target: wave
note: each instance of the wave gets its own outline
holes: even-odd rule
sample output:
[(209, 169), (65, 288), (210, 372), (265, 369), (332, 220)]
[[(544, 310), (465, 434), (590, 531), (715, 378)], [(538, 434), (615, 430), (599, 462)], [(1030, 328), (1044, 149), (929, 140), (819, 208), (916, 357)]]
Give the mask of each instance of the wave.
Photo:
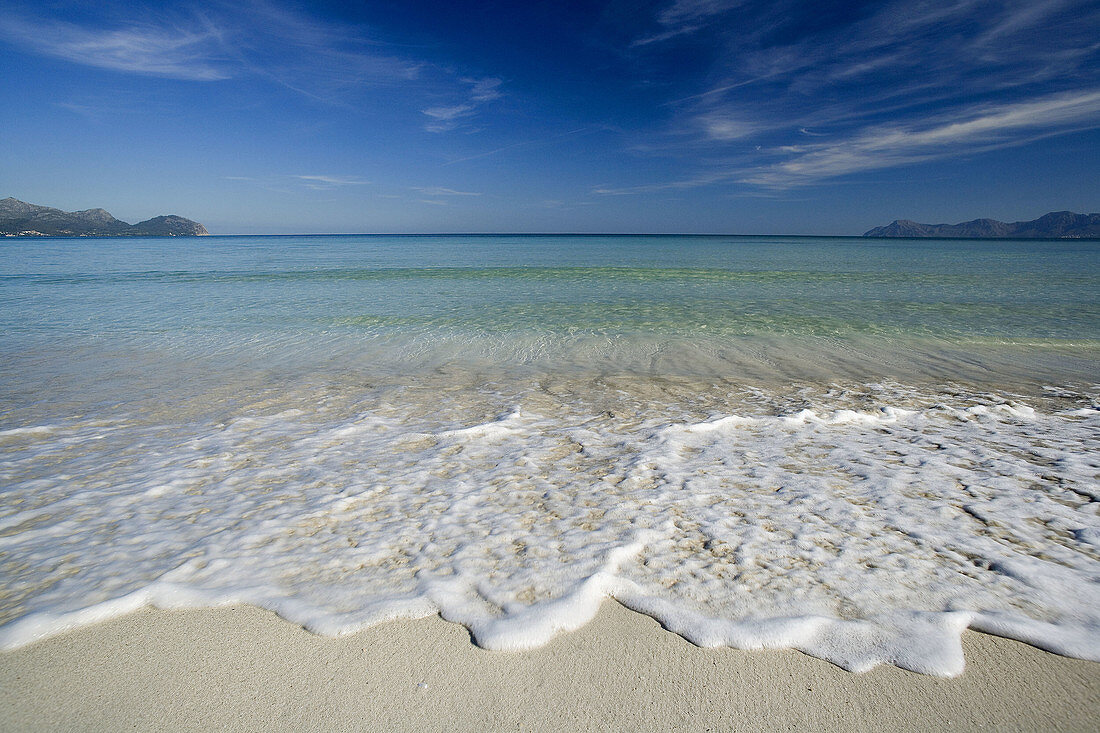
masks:
[(1026, 399), (1009, 393), (882, 383), (770, 389), (661, 378), (559, 378), (457, 384), (443, 377), (383, 385), (269, 390), (229, 412), (139, 411), (93, 422), (79, 416), (5, 430), (0, 478), (6, 486), (0, 536), (8, 574), (0, 604), (0, 644), (8, 649), (147, 605), (175, 607), (252, 603), (321, 634), (345, 634), (383, 621), (437, 614), (468, 627), (477, 643), (491, 649), (528, 649), (588, 623), (604, 599), (613, 598), (702, 646), (796, 648), (857, 672), (885, 663), (948, 677), (964, 669), (959, 636), (968, 627), (1005, 635), (1063, 654), (1100, 661), (1100, 524), (1095, 513), (1100, 394), (1063, 385)]

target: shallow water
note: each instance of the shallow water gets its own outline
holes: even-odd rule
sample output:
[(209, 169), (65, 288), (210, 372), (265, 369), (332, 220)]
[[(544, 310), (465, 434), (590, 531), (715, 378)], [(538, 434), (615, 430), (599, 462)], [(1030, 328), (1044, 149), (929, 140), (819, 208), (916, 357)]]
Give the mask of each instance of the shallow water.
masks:
[(342, 633), (390, 618), (441, 612), (491, 648), (526, 648), (584, 623), (608, 594), (703, 645), (796, 647), (856, 670), (882, 662), (942, 675), (962, 670), (958, 636), (967, 625), (1011, 636), (1069, 655), (1100, 659), (1100, 486), (1100, 243), (696, 237), (454, 237), (222, 237), (197, 240), (25, 240), (0, 242), (0, 622), (0, 639), (9, 647), (142, 605), (259, 604), (322, 633)]

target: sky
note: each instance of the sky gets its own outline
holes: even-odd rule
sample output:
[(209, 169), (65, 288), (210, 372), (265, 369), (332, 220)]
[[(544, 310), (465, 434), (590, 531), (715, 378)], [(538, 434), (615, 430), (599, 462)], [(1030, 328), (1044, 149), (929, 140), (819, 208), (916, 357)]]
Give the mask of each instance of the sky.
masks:
[(212, 233), (565, 232), (783, 234), (853, 235), (899, 218), (952, 223), (981, 217), (1028, 220), (1052, 210), (1100, 212), (1100, 2), (1079, 0), (799, 1), (795, 0), (523, 1), (290, 2), (285, 0), (83, 2), (0, 0), (0, 195), (69, 210), (103, 207), (127, 222), (172, 213), (203, 222)]

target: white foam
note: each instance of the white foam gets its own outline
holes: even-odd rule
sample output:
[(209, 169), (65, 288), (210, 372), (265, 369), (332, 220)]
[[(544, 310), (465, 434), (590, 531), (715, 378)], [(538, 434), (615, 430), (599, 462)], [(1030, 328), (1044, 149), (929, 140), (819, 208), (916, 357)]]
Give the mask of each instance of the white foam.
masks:
[(579, 382), (443, 389), (439, 383), (373, 390), (287, 391), (234, 414), (176, 420), (172, 413), (118, 420), (105, 432), (102, 421), (60, 420), (49, 429), (5, 430), (0, 479), (4, 486), (0, 543), (13, 570), (5, 579), (0, 646), (10, 648), (149, 605), (168, 607), (255, 603), (319, 633), (343, 635), (382, 621), (438, 613), (469, 628), (478, 644), (500, 650), (529, 649), (588, 623), (606, 598), (617, 599), (700, 645), (799, 649), (859, 672), (883, 662), (930, 674), (955, 675), (963, 669), (960, 634), (967, 626), (1017, 638), (1064, 654), (1100, 660), (1100, 525), (1095, 511), (1100, 425), (1096, 409), (1071, 407), (1096, 395), (1056, 394), (1045, 411), (1012, 395), (920, 390), (899, 385), (805, 388), (789, 393), (627, 380), (598, 385)]
[(4, 430), (0, 430), (0, 439), (11, 438), (21, 438), (27, 436), (43, 437), (48, 436), (54, 433), (58, 430), (57, 426), (49, 425), (42, 425), (40, 426), (33, 426), (14, 428)]
[(999, 413), (1023, 420), (1033, 420), (1037, 417), (1034, 409), (1028, 406), (1008, 403), (1003, 403), (989, 406), (987, 405), (979, 405), (965, 409), (963, 412), (970, 415), (980, 416), (991, 415)]
[(467, 427), (443, 432), (440, 437), (447, 437), (465, 439), (474, 439), (483, 438), (491, 440), (505, 438), (512, 434), (522, 431), (523, 427), (523, 418), (519, 410), (495, 420)]
[(821, 416), (813, 410), (805, 409), (793, 415), (779, 418), (782, 422), (791, 425), (812, 423), (825, 425), (868, 424), (892, 423), (911, 415), (913, 411), (884, 406), (874, 413), (856, 411), (848, 409), (835, 411), (825, 416)]
[(758, 423), (759, 419), (735, 415), (728, 416), (709, 421), (683, 426), (682, 430), (689, 432), (703, 433), (714, 431), (723, 431), (748, 425), (752, 425)]
[(752, 417), (737, 415), (730, 415), (699, 423), (671, 427), (672, 432), (680, 431), (693, 433), (722, 432), (743, 427), (773, 423), (789, 426), (794, 426), (814, 424), (821, 425), (870, 424), (893, 423), (915, 414), (914, 411), (885, 406), (874, 412), (863, 412), (852, 410), (839, 410), (824, 414), (820, 414), (810, 409), (803, 409), (793, 414), (774, 417)]

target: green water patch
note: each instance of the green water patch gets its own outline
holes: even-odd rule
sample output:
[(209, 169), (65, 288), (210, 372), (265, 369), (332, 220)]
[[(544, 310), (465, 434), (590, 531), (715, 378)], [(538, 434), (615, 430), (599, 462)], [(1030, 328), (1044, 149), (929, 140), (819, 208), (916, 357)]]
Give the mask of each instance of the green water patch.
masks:
[(646, 333), (717, 338), (767, 334), (818, 336), (851, 335), (965, 337), (992, 339), (1064, 340), (1087, 341), (1100, 338), (1100, 308), (1055, 304), (1025, 304), (816, 301), (793, 299), (760, 301), (700, 300), (685, 302), (658, 302), (612, 300), (578, 303), (545, 302), (539, 303), (488, 304), (475, 308), (465, 307), (437, 308), (425, 313), (366, 313), (327, 320), (329, 326), (378, 330), (454, 330), (493, 333), (536, 331), (562, 335), (585, 334), (601, 335)]
[[(318, 268), (269, 270), (208, 270), (132, 271), (100, 273), (28, 274), (0, 276), (0, 284), (17, 283), (49, 285), (80, 284), (116, 284), (150, 282), (179, 283), (382, 281), (454, 280), (538, 282), (543, 281), (560, 281), (618, 283), (683, 282), (696, 283), (847, 283), (889, 283), (912, 284), (931, 283), (961, 287), (981, 285), (983, 290), (989, 287), (988, 276), (982, 274), (799, 269), (791, 270), (674, 267), (605, 267), (413, 267), (391, 268)], [(1100, 284), (1100, 277), (1091, 274), (1059, 275), (1058, 282), (1071, 287)], [(1006, 273), (999, 282), (1011, 281), (1034, 282), (1034, 277)]]

